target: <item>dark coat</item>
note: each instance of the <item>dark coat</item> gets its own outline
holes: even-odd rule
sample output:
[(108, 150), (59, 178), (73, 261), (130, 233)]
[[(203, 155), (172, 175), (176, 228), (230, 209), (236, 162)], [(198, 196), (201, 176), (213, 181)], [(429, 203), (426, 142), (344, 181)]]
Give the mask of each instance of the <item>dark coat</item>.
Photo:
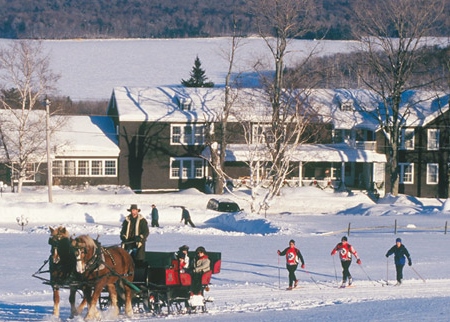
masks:
[(158, 221), (159, 219), (158, 209), (156, 207), (152, 209), (151, 215), (151, 219), (154, 221)]
[[(149, 230), (147, 220), (140, 214), (134, 219), (130, 213), (123, 222), (120, 237), (123, 243), (123, 247), (127, 250), (137, 249), (137, 252), (135, 256), (136, 260), (145, 260), (145, 243), (147, 238), (149, 234)], [(136, 237), (139, 237), (137, 241)]]
[(410, 263), (411, 261), (410, 254), (406, 248), (402, 243), (399, 248), (395, 245), (389, 249), (387, 253), (386, 252), (386, 257), (388, 257), (393, 254), (394, 254), (394, 260), (396, 265), (405, 265), (406, 261), (406, 257)]

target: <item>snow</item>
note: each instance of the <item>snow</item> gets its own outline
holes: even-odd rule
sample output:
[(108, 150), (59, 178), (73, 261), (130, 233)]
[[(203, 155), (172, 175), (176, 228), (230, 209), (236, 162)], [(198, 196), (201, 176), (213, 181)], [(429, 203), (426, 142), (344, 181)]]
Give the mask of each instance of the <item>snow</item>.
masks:
[[(22, 195), (3, 190), (0, 200), (0, 239), (3, 259), (0, 263), (0, 321), (56, 321), (51, 315), (53, 305), (51, 288), (32, 276), (49, 256), (49, 226), (64, 225), (74, 235), (89, 234), (94, 238), (98, 236), (103, 245), (119, 244), (119, 229), (131, 203), (136, 203), (148, 219), (154, 202), (159, 210), (161, 228), (150, 228), (147, 251), (176, 251), (180, 245), (186, 244), (193, 248), (202, 245), (208, 250), (222, 252), (222, 271), (214, 276), (209, 294), (215, 300), (208, 305), (208, 313), (192, 315), (175, 315), (156, 319), (173, 320), (229, 321), (240, 319), (251, 321), (301, 320), (306, 321), (409, 321), (414, 320), (435, 321), (448, 319), (450, 288), (448, 240), (445, 229), (449, 216), (447, 200), (417, 198), (401, 195), (397, 197), (389, 195), (375, 203), (362, 191), (334, 193), (329, 189), (322, 190), (314, 187), (284, 188), (281, 196), (276, 198), (266, 212), (255, 214), (248, 213), (248, 192), (242, 188), (224, 196), (207, 195), (191, 189), (175, 193), (153, 194), (134, 194), (128, 187), (110, 186), (81, 186), (77, 187), (53, 187), (53, 203), (47, 203), (47, 187), (25, 187)], [(355, 287), (343, 289), (335, 287), (341, 276), (339, 258), (330, 256), (332, 249), (350, 227), (349, 241), (357, 250), (362, 260), (361, 267), (354, 262), (351, 267)], [(289, 239), (294, 239), (305, 259), (306, 268), (297, 270), (300, 288), (285, 292), (288, 280), (283, 257), (277, 257), (276, 250), (287, 248)], [(404, 283), (401, 287), (382, 286), (381, 280), (388, 278), (390, 283), (394, 283), (395, 270), (392, 258), (386, 259), (384, 254), (394, 244), (397, 237), (401, 237), (412, 256), (413, 266), (404, 268)], [(225, 197), (237, 202), (244, 211), (236, 214), (228, 214), (206, 210), (207, 201), (213, 197)], [(181, 225), (181, 204), (189, 209), (197, 228)], [(68, 321), (70, 313), (67, 290), (62, 290), (61, 321)], [(150, 321), (156, 318), (148, 314), (136, 314), (131, 318), (120, 315), (118, 321)], [(72, 321), (83, 321), (80, 316)], [(25, 224), (19, 227), (18, 220)], [(104, 320), (109, 319), (105, 311)]]

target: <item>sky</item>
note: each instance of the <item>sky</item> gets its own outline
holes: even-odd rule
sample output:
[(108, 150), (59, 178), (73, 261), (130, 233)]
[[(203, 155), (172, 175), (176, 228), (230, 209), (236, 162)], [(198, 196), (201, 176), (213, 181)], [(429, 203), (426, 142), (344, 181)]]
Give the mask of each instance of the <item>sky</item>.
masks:
[[(47, 187), (25, 188), (22, 194), (11, 193), (8, 188), (2, 192), (0, 199), (0, 243), (5, 260), (0, 262), (0, 321), (56, 321), (51, 315), (53, 305), (51, 288), (32, 276), (49, 256), (49, 227), (64, 225), (72, 235), (89, 234), (106, 246), (119, 243), (120, 226), (131, 204), (137, 204), (148, 221), (152, 203), (156, 204), (160, 214), (160, 228), (151, 228), (146, 247), (147, 251), (175, 251), (185, 243), (192, 249), (203, 245), (207, 250), (222, 253), (222, 272), (213, 276), (208, 296), (214, 300), (208, 304), (208, 312), (203, 314), (163, 316), (157, 318), (174, 320), (231, 321), (238, 319), (253, 321), (301, 320), (306, 321), (407, 321), (416, 320), (431, 321), (448, 320), (449, 309), (450, 283), (448, 247), (449, 237), (444, 230), (450, 214), (446, 200), (413, 198), (408, 196), (393, 197), (389, 195), (375, 203), (362, 191), (336, 193), (329, 189), (322, 190), (316, 187), (284, 188), (281, 195), (274, 200), (267, 212), (252, 215), (248, 210), (248, 191), (244, 186), (225, 197), (236, 201), (244, 210), (240, 213), (228, 214), (206, 210), (207, 201), (214, 196), (191, 189), (179, 192), (159, 194), (135, 194), (125, 186), (85, 186), (73, 187), (53, 187), (53, 203), (48, 203)], [(349, 242), (355, 247), (362, 261), (361, 266), (354, 263), (350, 267), (355, 287), (343, 289), (337, 287), (341, 279), (341, 269), (338, 257), (329, 255), (343, 235), (348, 235)], [(294, 239), (305, 260), (306, 268), (296, 270), (300, 286), (292, 291), (286, 291), (288, 280), (284, 257), (279, 257), (275, 251), (286, 248), (290, 239)], [(393, 258), (385, 259), (385, 254), (399, 236), (411, 254), (413, 266), (404, 268), (404, 281), (402, 286), (394, 287), (395, 280)], [(68, 321), (70, 313), (67, 290), (62, 290), (60, 321)], [(197, 227), (193, 228), (180, 223), (182, 205), (188, 208)], [(130, 318), (120, 315), (117, 321), (150, 321), (156, 318), (150, 314), (140, 313)], [(102, 312), (104, 320), (108, 321), (108, 312)], [(83, 321), (81, 316), (69, 321)]]

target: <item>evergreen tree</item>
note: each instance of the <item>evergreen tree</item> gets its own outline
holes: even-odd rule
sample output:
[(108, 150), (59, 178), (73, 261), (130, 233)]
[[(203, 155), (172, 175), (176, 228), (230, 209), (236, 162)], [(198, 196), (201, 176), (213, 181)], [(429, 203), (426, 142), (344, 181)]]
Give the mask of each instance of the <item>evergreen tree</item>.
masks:
[(205, 76), (205, 72), (201, 67), (201, 62), (198, 56), (197, 56), (194, 62), (194, 65), (190, 74), (190, 78), (187, 80), (182, 79), (181, 82), (182, 85), (188, 87), (213, 87), (215, 83), (207, 81), (209, 79)]

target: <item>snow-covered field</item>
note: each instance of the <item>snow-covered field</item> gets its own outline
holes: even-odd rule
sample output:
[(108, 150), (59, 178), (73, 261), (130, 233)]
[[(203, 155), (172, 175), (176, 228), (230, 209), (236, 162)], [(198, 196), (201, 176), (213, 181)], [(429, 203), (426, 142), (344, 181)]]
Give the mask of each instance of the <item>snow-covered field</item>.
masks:
[[(309, 187), (285, 189), (282, 196), (274, 202), (266, 214), (254, 215), (247, 213), (246, 192), (242, 191), (228, 197), (238, 202), (244, 210), (242, 214), (229, 215), (206, 210), (206, 203), (211, 196), (192, 190), (176, 193), (136, 195), (125, 187), (102, 186), (98, 187), (61, 188), (53, 187), (54, 203), (47, 203), (47, 188), (27, 189), (20, 195), (4, 191), (0, 199), (0, 240), (2, 261), (0, 261), (0, 321), (52, 321), (52, 293), (50, 288), (31, 276), (49, 256), (48, 226), (64, 225), (75, 235), (86, 233), (99, 238), (103, 245), (118, 244), (120, 225), (131, 203), (137, 203), (148, 218), (152, 202), (159, 208), (161, 228), (151, 228), (146, 250), (163, 251), (175, 251), (181, 244), (188, 244), (192, 248), (202, 245), (208, 250), (222, 252), (222, 273), (213, 276), (211, 289), (208, 295), (214, 298), (206, 314), (155, 317), (148, 315), (136, 315), (131, 319), (120, 316), (119, 320), (180, 320), (227, 321), (244, 319), (248, 321), (413, 321), (449, 321), (450, 272), (449, 237), (443, 232), (450, 214), (444, 200), (411, 198), (404, 196), (397, 198), (387, 198), (375, 205), (362, 191), (347, 195)], [(336, 288), (342, 274), (338, 258), (330, 256), (331, 250), (347, 232), (350, 223), (351, 230), (349, 241), (357, 250), (362, 260), (362, 265), (352, 264), (351, 269), (355, 287), (344, 289)], [(306, 269), (296, 271), (300, 281), (298, 290), (286, 291), (288, 273), (284, 267), (284, 258), (277, 256), (276, 250), (285, 248), (291, 238), (295, 239), (305, 259)], [(380, 281), (387, 278), (394, 284), (395, 271), (392, 257), (387, 260), (384, 255), (395, 242), (395, 237), (401, 237), (412, 256), (413, 266), (404, 268), (405, 281), (401, 287), (383, 286)], [(177, 205), (184, 205), (189, 209), (197, 228), (180, 225), (181, 209)], [(63, 290), (61, 321), (69, 320), (68, 291)], [(22, 231), (16, 218), (28, 221)], [(397, 236), (393, 233), (397, 221)]]
[[(180, 85), (182, 79), (187, 79), (191, 70), (197, 54), (202, 62), (202, 67), (206, 72), (206, 76), (218, 86), (223, 86), (228, 68), (225, 52), (229, 52), (230, 46), (230, 38), (216, 38), (166, 39), (121, 39), (99, 40), (80, 39), (70, 40), (44, 40), (43, 45), (50, 58), (50, 67), (56, 73), (60, 74), (61, 78), (56, 85), (60, 95), (69, 96), (73, 100), (109, 100), (113, 87), (124, 86), (167, 86)], [(236, 65), (233, 72), (244, 77), (240, 82), (242, 86), (254, 86), (258, 81), (253, 67), (258, 60), (269, 66), (273, 66), (269, 51), (263, 40), (256, 38), (246, 38), (241, 41), (235, 57)], [(333, 41), (291, 40), (285, 60), (286, 66), (291, 67), (312, 53), (316, 56), (321, 56), (354, 51), (358, 46), (358, 42), (352, 41)], [(449, 45), (449, 38), (431, 38), (425, 40), (429, 44)], [(7, 45), (11, 40), (0, 39), (0, 47)]]

